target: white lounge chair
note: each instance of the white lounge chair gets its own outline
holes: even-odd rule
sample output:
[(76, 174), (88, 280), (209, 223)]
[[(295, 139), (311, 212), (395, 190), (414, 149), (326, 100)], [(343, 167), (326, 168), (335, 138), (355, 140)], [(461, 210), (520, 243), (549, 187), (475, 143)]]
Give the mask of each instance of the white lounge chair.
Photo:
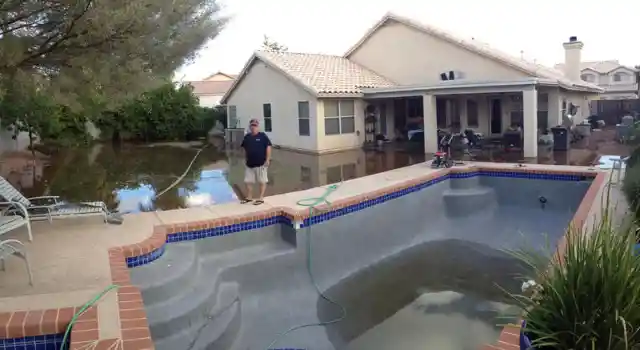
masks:
[[(107, 218), (108, 210), (105, 203), (99, 201), (91, 202), (69, 203), (60, 200), (60, 196), (44, 196), (27, 198), (22, 194), (5, 179), (0, 176), (0, 196), (4, 198), (6, 202), (1, 204), (18, 203), (25, 207), (29, 214), (29, 220), (42, 220), (46, 219), (50, 222), (55, 218), (74, 218), (84, 216), (102, 216), (105, 223), (107, 222)], [(10, 213), (17, 213), (14, 206)]]
[(33, 277), (25, 247), (23, 243), (18, 240), (13, 239), (9, 239), (4, 241), (0, 241), (0, 270), (5, 271), (5, 259), (6, 259), (12, 256), (17, 256), (23, 258), (25, 262), (29, 280), (29, 284), (33, 286)]
[(29, 241), (33, 240), (28, 211), (25, 206), (17, 202), (0, 202), (0, 206), (2, 206), (2, 210), (0, 210), (0, 235), (4, 234), (26, 225), (28, 233)]

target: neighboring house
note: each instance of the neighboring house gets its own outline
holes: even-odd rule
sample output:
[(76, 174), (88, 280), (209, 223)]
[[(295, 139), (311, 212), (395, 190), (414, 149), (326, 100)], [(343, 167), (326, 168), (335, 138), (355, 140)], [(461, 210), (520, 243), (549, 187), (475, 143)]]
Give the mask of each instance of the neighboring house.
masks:
[(219, 105), (221, 99), (228, 90), (231, 87), (237, 76), (220, 72), (218, 72), (200, 81), (192, 81), (188, 82), (193, 88), (194, 94), (199, 98), (201, 107), (214, 107)]
[(357, 43), (343, 56), (260, 51), (254, 53), (221, 102), (227, 105), (230, 124), (237, 120), (244, 126), (251, 117), (263, 120), (263, 127), (274, 143), (285, 148), (315, 153), (323, 153), (361, 147), (365, 140), (365, 110), (372, 111), (376, 119), (376, 133), (382, 133), (391, 138), (405, 134), (408, 121), (423, 118), (425, 153), (437, 152), (437, 129), (458, 123), (462, 128), (472, 128), (489, 136), (501, 134), (512, 123), (520, 124), (524, 131), (523, 149), (526, 157), (536, 157), (538, 128), (559, 125), (571, 104), (577, 107), (577, 122), (588, 115), (589, 100), (604, 90), (580, 79), (581, 42), (574, 38), (564, 45), (568, 64), (565, 73), (507, 55), (474, 40), (461, 40), (445, 32), (394, 14), (387, 14)]
[[(616, 60), (581, 62), (580, 66), (581, 74), (581, 79), (585, 81), (600, 86), (606, 90), (600, 97), (602, 99), (614, 100), (625, 99), (633, 99), (638, 98), (638, 85), (636, 81), (637, 69), (632, 67), (622, 65)], [(563, 69), (564, 64), (557, 64), (556, 69)]]

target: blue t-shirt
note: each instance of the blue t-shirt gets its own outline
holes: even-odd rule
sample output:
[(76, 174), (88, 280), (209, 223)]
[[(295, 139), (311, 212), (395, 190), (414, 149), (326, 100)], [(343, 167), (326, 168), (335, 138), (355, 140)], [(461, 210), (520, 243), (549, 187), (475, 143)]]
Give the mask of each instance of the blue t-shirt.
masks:
[(263, 166), (265, 164), (267, 155), (267, 148), (272, 145), (270, 140), (266, 134), (262, 132), (258, 132), (258, 133), (254, 135), (250, 133), (244, 136), (241, 147), (245, 149), (246, 159), (246, 166), (251, 168)]

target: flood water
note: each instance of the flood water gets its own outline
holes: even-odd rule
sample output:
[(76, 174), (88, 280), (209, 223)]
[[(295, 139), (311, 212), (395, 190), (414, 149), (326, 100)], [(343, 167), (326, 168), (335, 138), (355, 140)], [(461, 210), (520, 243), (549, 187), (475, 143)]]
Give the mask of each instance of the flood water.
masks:
[[(181, 177), (202, 145), (198, 143), (184, 144), (126, 145), (117, 148), (107, 144), (99, 144), (90, 148), (65, 150), (52, 155), (40, 155), (34, 160), (30, 152), (4, 154), (0, 163), (0, 174), (27, 196), (57, 195), (68, 201), (104, 201), (111, 209), (123, 212), (132, 212), (152, 210), (164, 210), (194, 206), (224, 203), (235, 200), (244, 193), (244, 161), (241, 151), (225, 151), (212, 146), (201, 152), (182, 181), (164, 194), (157, 196)], [(316, 187), (423, 162), (425, 156), (394, 152), (368, 152), (357, 150), (319, 156), (274, 149), (270, 168), (267, 196)]]
[[(415, 350), (429, 349), (448, 350), (478, 350), (482, 345), (495, 342), (504, 324), (516, 321), (517, 309), (504, 291), (519, 292), (520, 282), (516, 277), (526, 272), (523, 266), (508, 254), (494, 250), (485, 245), (457, 240), (445, 240), (422, 244), (360, 272), (326, 291), (327, 295), (344, 306), (348, 313), (345, 319), (328, 327), (327, 333), (335, 347), (350, 350), (385, 350), (392, 349)], [(335, 307), (321, 299), (318, 302), (318, 317), (323, 320), (333, 319), (338, 315)]]

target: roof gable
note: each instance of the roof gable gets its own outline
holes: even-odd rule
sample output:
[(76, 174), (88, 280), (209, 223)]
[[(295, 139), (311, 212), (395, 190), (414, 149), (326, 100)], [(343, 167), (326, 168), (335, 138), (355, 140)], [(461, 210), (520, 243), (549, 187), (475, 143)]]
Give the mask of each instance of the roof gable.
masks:
[(441, 29), (418, 22), (408, 18), (391, 13), (387, 13), (378, 23), (368, 30), (366, 34), (353, 46), (344, 54), (344, 58), (348, 58), (356, 51), (373, 35), (383, 26), (392, 21), (405, 25), (425, 34), (433, 36), (476, 54), (485, 57), (534, 77), (553, 80), (568, 88), (575, 87), (601, 91), (602, 89), (595, 85), (582, 81), (572, 81), (566, 77), (562, 72), (542, 65), (517, 58), (493, 48), (475, 39), (467, 40), (459, 38)]
[(325, 97), (360, 94), (362, 88), (385, 87), (395, 86), (395, 83), (343, 57), (331, 55), (299, 53), (267, 51), (256, 51), (249, 60), (231, 87), (220, 102), (224, 104), (238, 85), (250, 70), (257, 59), (264, 63), (272, 69), (282, 74), (294, 83), (300, 86), (313, 95), (319, 97)]
[(232, 86), (233, 80), (212, 81), (208, 81), (191, 81), (186, 83), (192, 86), (194, 94), (199, 96), (208, 95), (224, 95), (230, 88)]
[[(580, 63), (580, 67), (581, 71), (589, 70), (598, 74), (607, 74), (615, 70), (619, 69), (623, 69), (629, 72), (633, 73), (637, 71), (635, 68), (627, 66), (621, 64), (616, 60), (607, 60), (603, 61), (584, 61)], [(555, 68), (562, 70), (564, 67), (564, 63), (555, 64)]]
[(215, 78), (219, 76), (225, 78), (226, 78), (229, 80), (233, 80), (237, 78), (237, 75), (229, 74), (218, 71), (218, 72), (215, 73), (210, 75), (203, 79), (203, 81), (207, 81)]
[(623, 72), (628, 74), (633, 75), (637, 72), (637, 70), (629, 67), (620, 65), (619, 67), (615, 68), (608, 73), (614, 73)]

